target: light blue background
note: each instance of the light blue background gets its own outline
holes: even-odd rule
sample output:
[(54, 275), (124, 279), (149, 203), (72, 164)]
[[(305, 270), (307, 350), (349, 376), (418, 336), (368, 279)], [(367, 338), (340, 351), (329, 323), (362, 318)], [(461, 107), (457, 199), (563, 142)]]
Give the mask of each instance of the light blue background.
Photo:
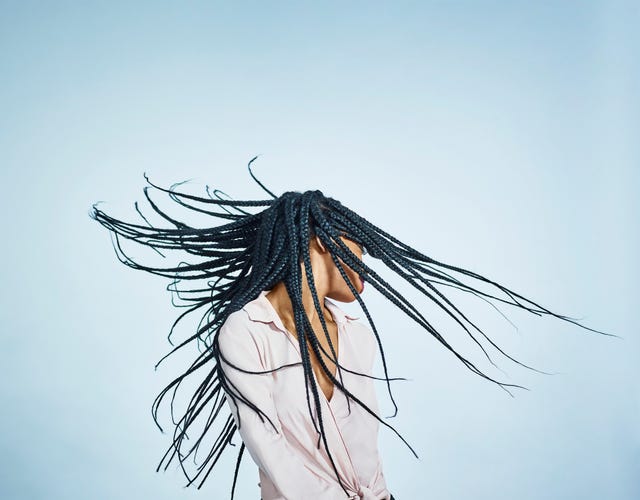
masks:
[[(632, 1), (590, 2), (109, 2), (2, 2), (0, 36), (0, 163), (2, 170), (3, 256), (0, 498), (7, 499), (228, 499), (236, 449), (231, 450), (201, 491), (182, 488), (186, 481), (175, 462), (167, 473), (154, 472), (173, 431), (166, 404), (162, 408), (163, 436), (154, 424), (149, 410), (155, 395), (192, 360), (187, 356), (152, 367), (170, 348), (165, 336), (180, 311), (171, 306), (167, 280), (129, 269), (116, 260), (107, 231), (87, 216), (90, 205), (99, 200), (110, 215), (139, 223), (133, 201), (158, 224), (143, 196), (144, 172), (162, 186), (193, 178), (183, 189), (203, 196), (205, 183), (238, 198), (265, 198), (245, 165), (257, 153), (254, 172), (273, 191), (320, 189), (435, 259), (477, 271), (562, 314), (582, 318), (585, 325), (623, 336), (624, 340), (601, 336), (564, 322), (501, 306), (518, 331), (482, 300), (444, 289), (482, 329), (518, 360), (560, 375), (546, 376), (527, 371), (489, 350), (502, 375), (425, 299), (417, 302), (454, 344), (488, 374), (532, 389), (510, 395), (468, 371), (431, 337), (369, 287), (364, 296), (384, 340), (392, 376), (411, 378), (393, 385), (400, 412), (391, 422), (419, 453), (418, 461), (389, 429), (381, 428), (380, 443), (389, 489), (401, 500), (499, 500), (640, 499), (640, 416), (638, 310), (640, 184), (638, 4)], [(237, 499), (259, 499), (256, 467), (246, 454)], [(393, 411), (383, 384), (378, 385), (383, 416)], [(127, 249), (158, 264), (156, 254)]]

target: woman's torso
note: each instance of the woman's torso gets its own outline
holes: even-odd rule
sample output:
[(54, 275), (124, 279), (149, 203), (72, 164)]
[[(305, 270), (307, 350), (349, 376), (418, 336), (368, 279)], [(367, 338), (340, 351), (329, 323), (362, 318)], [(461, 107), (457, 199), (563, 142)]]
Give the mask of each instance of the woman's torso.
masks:
[[(323, 442), (317, 447), (318, 435), (309, 414), (309, 405), (317, 423), (317, 412), (310, 386), (308, 403), (299, 346), (294, 335), (286, 329), (263, 290), (258, 298), (246, 304), (237, 314), (245, 314), (262, 361), (264, 370), (271, 370), (286, 365), (295, 364), (272, 373), (272, 395), (284, 435), (310, 470), (327, 481), (337, 481)], [(328, 446), (343, 483), (356, 495), (360, 492), (367, 496), (353, 498), (388, 498), (377, 444), (379, 422), (355, 401), (347, 401), (346, 395), (335, 385), (329, 401), (326, 396), (331, 390), (331, 382), (314, 360), (314, 379), (317, 384), (323, 424)], [(335, 303), (327, 300), (325, 304), (333, 316), (339, 365), (357, 373), (371, 374), (376, 345), (372, 332), (367, 326), (354, 320), (359, 318), (344, 313)], [(334, 375), (342, 382), (345, 388), (377, 414), (378, 410), (374, 386), (371, 379), (342, 370)], [(277, 485), (270, 484), (269, 478), (260, 470), (261, 493), (264, 500), (278, 498)], [(323, 345), (327, 353), (331, 352), (325, 337)], [(323, 358), (331, 370), (335, 370), (333, 363)], [(321, 328), (318, 337), (324, 334)]]

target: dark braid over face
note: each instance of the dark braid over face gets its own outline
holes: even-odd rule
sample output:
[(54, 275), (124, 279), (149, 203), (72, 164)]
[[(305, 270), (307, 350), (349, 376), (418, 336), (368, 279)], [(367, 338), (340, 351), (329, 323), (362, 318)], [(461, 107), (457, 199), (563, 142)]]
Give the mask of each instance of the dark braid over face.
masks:
[[(368, 309), (347, 275), (345, 265), (354, 270), (387, 299), (425, 329), (470, 370), (512, 394), (506, 387), (526, 388), (519, 385), (500, 382), (486, 375), (453, 348), (421, 312), (360, 258), (341, 240), (341, 235), (359, 244), (370, 257), (380, 261), (423, 294), (455, 320), (495, 367), (493, 362), (474, 330), (503, 355), (523, 367), (543, 373), (516, 360), (504, 352), (442, 293), (441, 287), (451, 287), (471, 293), (487, 301), (499, 301), (538, 315), (547, 314), (594, 332), (616, 337), (581, 325), (569, 317), (554, 313), (504, 286), (474, 272), (434, 260), (402, 242), (319, 190), (292, 191), (276, 196), (257, 180), (249, 167), (249, 173), (272, 198), (265, 200), (224, 200), (216, 189), (205, 198), (177, 192), (174, 185), (167, 189), (148, 183), (184, 208), (227, 221), (215, 227), (195, 228), (168, 215), (150, 198), (147, 185), (144, 194), (155, 213), (174, 226), (169, 228), (154, 227), (134, 204), (146, 225), (123, 222), (108, 215), (93, 205), (89, 216), (113, 233), (115, 250), (119, 260), (127, 266), (172, 279), (167, 289), (176, 292), (186, 311), (177, 318), (169, 332), (169, 343), (178, 321), (200, 308), (202, 316), (195, 333), (179, 343), (156, 364), (156, 369), (163, 360), (185, 346), (196, 344), (199, 354), (189, 367), (162, 390), (152, 405), (152, 415), (159, 428), (157, 413), (162, 399), (172, 389), (171, 414), (175, 426), (172, 444), (158, 465), (158, 471), (166, 459), (165, 471), (176, 454), (189, 486), (201, 476), (200, 489), (225, 449), (236, 433), (237, 427), (226, 403), (227, 394), (236, 402), (241, 401), (276, 428), (267, 415), (245, 397), (225, 377), (222, 362), (245, 373), (262, 374), (301, 364), (303, 368), (309, 413), (318, 436), (317, 447), (322, 443), (340, 480), (325, 437), (320, 395), (314, 381), (309, 349), (313, 352), (321, 368), (337, 389), (345, 394), (350, 409), (353, 401), (390, 429), (418, 456), (401, 435), (348, 390), (342, 383), (342, 370), (371, 378), (379, 378), (352, 371), (338, 364), (314, 281), (309, 250), (310, 239), (317, 236), (328, 250), (335, 265), (361, 307), (375, 336), (382, 362), (387, 390), (397, 415), (397, 406), (392, 394), (389, 375), (381, 339)], [(219, 350), (218, 333), (228, 316), (282, 281), (291, 300), (302, 361), (266, 371), (248, 371), (229, 362)], [(164, 258), (166, 249), (184, 252), (189, 257), (178, 265), (160, 268), (140, 264), (124, 253), (120, 244), (121, 237), (150, 247)], [(190, 455), (195, 454), (215, 422), (223, 427), (193, 478), (183, 466)], [(305, 311), (302, 300), (302, 278), (307, 281), (330, 353), (322, 347)], [(173, 419), (175, 398), (181, 382), (196, 378), (198, 388), (191, 396), (179, 421)], [(465, 277), (492, 285), (503, 297), (485, 293), (462, 281)], [(185, 452), (187, 432), (196, 421), (203, 425), (203, 430), (192, 446)], [(239, 468), (245, 447), (243, 442), (238, 453), (231, 494), (233, 498)], [(337, 365), (336, 376), (332, 375), (321, 353)], [(199, 282), (185, 290), (178, 290), (177, 284), (187, 281)], [(247, 210), (260, 209), (256, 214)]]

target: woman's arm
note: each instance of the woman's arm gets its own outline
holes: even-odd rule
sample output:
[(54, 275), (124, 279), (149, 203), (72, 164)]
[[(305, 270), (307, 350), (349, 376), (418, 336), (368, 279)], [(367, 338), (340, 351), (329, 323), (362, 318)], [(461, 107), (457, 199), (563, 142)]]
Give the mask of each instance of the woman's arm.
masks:
[[(387, 487), (386, 481), (383, 471), (383, 462), (378, 448), (376, 445), (377, 461), (377, 465), (376, 470), (370, 484), (370, 488), (379, 500), (390, 500), (391, 494)], [(373, 332), (369, 327), (365, 326), (368, 332), (368, 337), (367, 350), (363, 350), (366, 355), (366, 360), (365, 364), (366, 368), (365, 374), (373, 376), (373, 368), (378, 346)], [(365, 385), (364, 397), (363, 398), (365, 404), (377, 414), (379, 414), (379, 407), (374, 382), (372, 378), (362, 377), (363, 384)], [(377, 443), (378, 437), (376, 432), (376, 441)], [(379, 428), (379, 424), (376, 424), (376, 428)]]
[[(253, 374), (241, 372), (221, 361), (223, 370), (234, 394), (239, 393), (268, 416), (276, 427), (277, 432), (265, 417), (264, 423), (256, 412), (241, 400), (234, 402), (227, 392), (227, 400), (242, 439), (253, 460), (268, 477), (276, 488), (282, 495), (282, 500), (310, 500), (325, 499), (330, 500), (345, 499), (346, 495), (338, 483), (332, 484), (316, 475), (304, 465), (304, 456), (289, 443), (283, 433), (271, 393), (272, 374)], [(231, 363), (243, 369), (254, 371), (262, 371), (266, 369), (261, 362), (258, 348), (244, 319), (233, 313), (219, 330), (218, 344), (222, 355)]]

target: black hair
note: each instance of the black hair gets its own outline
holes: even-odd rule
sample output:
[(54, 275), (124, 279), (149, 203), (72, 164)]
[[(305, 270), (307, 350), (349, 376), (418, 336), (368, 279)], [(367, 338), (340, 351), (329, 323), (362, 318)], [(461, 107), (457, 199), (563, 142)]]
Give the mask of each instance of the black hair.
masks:
[[(229, 316), (279, 282), (283, 282), (291, 300), (300, 349), (311, 418), (318, 433), (318, 448), (321, 438), (343, 489), (324, 435), (321, 406), (307, 347), (313, 351), (322, 369), (337, 389), (345, 394), (348, 404), (353, 400), (394, 433), (418, 456), (400, 434), (363, 403), (342, 384), (341, 370), (351, 371), (339, 365), (313, 281), (309, 253), (309, 239), (317, 235), (328, 250), (337, 268), (359, 304), (376, 338), (389, 395), (397, 414), (390, 383), (386, 360), (380, 337), (367, 307), (345, 272), (342, 262), (363, 277), (369, 284), (426, 330), (470, 370), (497, 385), (513, 396), (507, 387), (528, 389), (520, 385), (500, 382), (487, 375), (454, 349), (420, 311), (364, 261), (354, 254), (339, 236), (344, 236), (360, 245), (365, 253), (384, 264), (432, 301), (456, 322), (494, 365), (481, 340), (474, 335), (473, 329), (503, 355), (523, 367), (542, 373), (546, 373), (521, 363), (506, 353), (458, 309), (439, 288), (450, 287), (471, 293), (485, 300), (502, 302), (537, 315), (549, 315), (603, 335), (616, 336), (586, 327), (567, 316), (558, 314), (475, 272), (435, 260), (404, 243), (320, 190), (288, 191), (277, 197), (256, 178), (250, 168), (254, 158), (248, 164), (249, 174), (272, 198), (260, 200), (230, 200), (224, 192), (207, 188), (207, 198), (176, 191), (177, 183), (166, 189), (154, 184), (143, 174), (150, 186), (168, 195), (171, 200), (192, 211), (227, 221), (222, 225), (197, 228), (164, 212), (149, 195), (149, 186), (144, 187), (144, 194), (155, 213), (174, 227), (154, 227), (134, 204), (145, 224), (135, 224), (115, 219), (93, 205), (89, 215), (115, 235), (114, 248), (120, 261), (130, 267), (172, 279), (167, 289), (176, 293), (187, 310), (176, 319), (169, 332), (169, 343), (177, 323), (189, 313), (204, 309), (196, 332), (178, 344), (155, 365), (187, 345), (196, 345), (199, 353), (189, 368), (165, 387), (152, 404), (152, 415), (159, 428), (157, 413), (162, 400), (172, 388), (171, 413), (175, 427), (173, 441), (157, 467), (158, 472), (166, 458), (165, 471), (176, 455), (190, 486), (203, 473), (200, 489), (218, 460), (238, 429), (226, 403), (228, 397), (246, 404), (259, 415), (266, 415), (227, 383), (222, 362), (247, 373), (264, 374), (237, 367), (224, 358), (218, 347), (218, 331)], [(124, 253), (120, 244), (121, 237), (150, 247), (163, 257), (165, 251), (182, 251), (189, 259), (177, 265), (161, 268), (140, 264)], [(331, 353), (321, 346), (302, 305), (301, 260), (304, 264), (306, 277)], [(224, 421), (222, 430), (193, 478), (183, 465), (191, 454), (195, 454), (214, 421)], [(178, 388), (184, 380), (199, 375), (200, 382), (179, 421), (174, 420), (174, 401)], [(204, 421), (204, 430), (188, 452), (182, 452), (188, 429), (197, 421)], [(503, 296), (493, 296), (463, 280), (487, 283)], [(242, 443), (238, 453), (231, 493), (232, 500), (245, 445)], [(333, 376), (320, 354), (321, 350), (337, 367), (337, 378)], [(197, 282), (192, 288), (178, 290), (178, 282)], [(316, 424), (310, 405), (309, 388), (318, 417)]]

